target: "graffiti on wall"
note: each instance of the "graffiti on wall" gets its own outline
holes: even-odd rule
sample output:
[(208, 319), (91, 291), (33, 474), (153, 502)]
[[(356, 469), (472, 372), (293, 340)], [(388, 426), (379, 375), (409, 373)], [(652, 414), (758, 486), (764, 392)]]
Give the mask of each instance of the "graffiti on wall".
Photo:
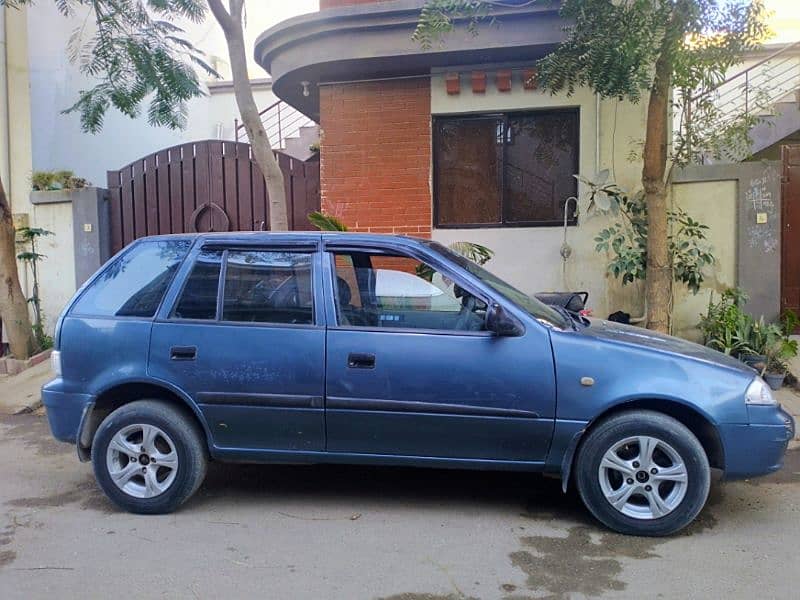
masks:
[(780, 249), (780, 234), (779, 230), (780, 210), (778, 198), (779, 182), (779, 171), (772, 165), (766, 165), (761, 173), (748, 181), (744, 196), (744, 210), (742, 215), (746, 220), (745, 235), (747, 244), (754, 250), (760, 250), (767, 254), (777, 253)]

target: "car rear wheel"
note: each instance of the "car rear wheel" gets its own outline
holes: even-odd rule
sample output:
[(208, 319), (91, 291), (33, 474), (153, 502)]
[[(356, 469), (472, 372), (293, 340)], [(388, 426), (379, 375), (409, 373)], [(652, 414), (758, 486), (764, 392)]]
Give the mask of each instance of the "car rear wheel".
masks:
[(704, 449), (692, 432), (676, 419), (660, 413), (642, 410), (621, 413), (602, 422), (592, 429), (579, 449), (575, 473), (579, 493), (590, 512), (609, 528), (624, 534), (651, 536), (663, 536), (677, 532), (693, 521), (705, 504), (710, 487), (710, 468)]
[(190, 416), (172, 406), (156, 400), (142, 400), (125, 405), (111, 413), (101, 424), (95, 435), (92, 447), (92, 459), (95, 476), (102, 490), (116, 505), (131, 512), (145, 514), (167, 513), (176, 509), (196, 491), (205, 477), (207, 462), (206, 450), (201, 430)]

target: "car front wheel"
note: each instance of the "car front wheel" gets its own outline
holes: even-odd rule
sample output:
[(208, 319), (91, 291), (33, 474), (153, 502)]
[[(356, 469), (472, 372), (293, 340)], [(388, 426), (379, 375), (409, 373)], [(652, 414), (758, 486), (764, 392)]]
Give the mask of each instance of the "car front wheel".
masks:
[(631, 535), (662, 536), (674, 533), (690, 524), (702, 509), (708, 496), (710, 483), (710, 468), (704, 449), (692, 432), (676, 419), (658, 412), (638, 410), (618, 414), (602, 422), (592, 429), (579, 449), (575, 473), (579, 493), (590, 512), (605, 525), (618, 532)]
[(92, 461), (96, 478), (103, 491), (116, 505), (131, 512), (145, 514), (158, 514), (172, 512), (195, 492), (205, 477), (207, 461), (205, 446), (201, 430), (189, 415), (168, 404), (154, 400), (142, 400), (127, 404), (114, 411), (102, 422), (95, 435), (92, 447)]

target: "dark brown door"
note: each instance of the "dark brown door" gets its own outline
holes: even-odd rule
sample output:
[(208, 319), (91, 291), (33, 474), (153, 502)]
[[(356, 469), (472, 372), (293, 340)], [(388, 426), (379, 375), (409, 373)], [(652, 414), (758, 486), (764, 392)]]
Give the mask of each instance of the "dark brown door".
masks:
[(782, 247), (781, 262), (781, 311), (791, 309), (800, 315), (800, 144), (791, 146), (782, 146), (783, 175), (782, 180), (782, 230), (781, 243)]

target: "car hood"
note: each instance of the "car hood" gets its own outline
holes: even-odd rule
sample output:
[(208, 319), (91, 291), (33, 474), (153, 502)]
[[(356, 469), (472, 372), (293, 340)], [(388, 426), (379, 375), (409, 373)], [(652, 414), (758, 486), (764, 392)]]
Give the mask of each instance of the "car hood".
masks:
[(749, 376), (755, 375), (755, 371), (737, 359), (704, 346), (686, 340), (634, 326), (597, 319), (590, 319), (590, 325), (582, 328), (580, 332), (584, 335), (603, 340), (642, 347), (656, 351), (680, 356), (728, 368)]

